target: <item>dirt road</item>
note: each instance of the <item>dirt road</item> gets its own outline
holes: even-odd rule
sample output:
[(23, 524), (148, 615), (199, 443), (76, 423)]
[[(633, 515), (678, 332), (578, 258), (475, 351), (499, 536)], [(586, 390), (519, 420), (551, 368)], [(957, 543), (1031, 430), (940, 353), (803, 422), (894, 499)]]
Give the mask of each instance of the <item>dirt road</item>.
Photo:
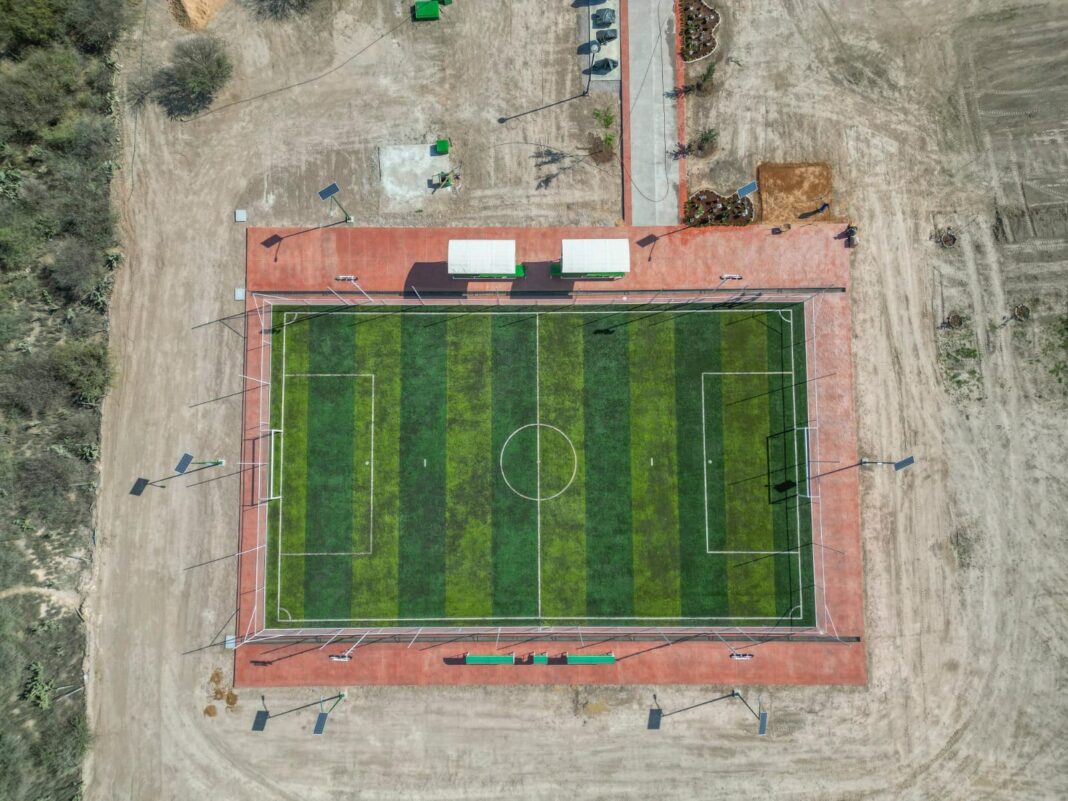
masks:
[[(1068, 796), (1068, 651), (1065, 618), (1065, 392), (1050, 373), (1049, 334), (1068, 297), (1068, 231), (1065, 200), (1066, 14), (1053, 2), (1017, 10), (1008, 3), (755, 0), (726, 9), (717, 93), (688, 105), (688, 131), (714, 120), (721, 150), (707, 165), (690, 164), (690, 184), (741, 186), (762, 160), (829, 161), (835, 170), (835, 199), (861, 227), (854, 265), (857, 398), (862, 453), (879, 458), (915, 453), (919, 463), (907, 473), (868, 472), (862, 485), (871, 686), (862, 689), (750, 688), (773, 712), (768, 738), (757, 739), (745, 708), (719, 704), (669, 719), (658, 733), (643, 729), (653, 690), (667, 709), (719, 695), (722, 688), (389, 688), (356, 690), (331, 718), (325, 739), (309, 737), (311, 717), (288, 716), (255, 735), (247, 731), (259, 698), (240, 697), (235, 712), (206, 717), (213, 668), (230, 669), (226, 652), (200, 648), (228, 629), (235, 577), (229, 561), (182, 569), (235, 550), (237, 501), (232, 470), (208, 471), (134, 499), (126, 495), (136, 475), (165, 475), (183, 449), (236, 464), (240, 397), (241, 339), (221, 324), (192, 327), (237, 311), (232, 289), (241, 283), (242, 231), (231, 222), (233, 207), (248, 208), (254, 222), (308, 225), (326, 216), (313, 190), (338, 179), (355, 200), (357, 223), (612, 224), (618, 216), (618, 175), (571, 158), (588, 132), (587, 108), (568, 104), (500, 126), (498, 105), (532, 108), (580, 89), (573, 65), (538, 67), (574, 56), (574, 10), (548, 14), (542, 6), (467, 0), (450, 7), (448, 27), (404, 28), (403, 9), (347, 1), (331, 20), (255, 28), (237, 3), (226, 6), (212, 27), (231, 44), (238, 75), (213, 115), (178, 125), (149, 110), (125, 122), (126, 160), (117, 187), (130, 254), (114, 295), (112, 329), (119, 378), (106, 406), (97, 570), (90, 597), (90, 708), (96, 736), (86, 798), (328, 799), (339, 795), (381, 799), (605, 797), (705, 798), (744, 794), (802, 799), (1050, 799)], [(373, 153), (382, 141), (421, 141), (444, 129), (462, 152), (469, 185), (454, 203), (403, 215), (382, 213)], [(178, 34), (165, 7), (152, 7), (146, 30), (147, 59)], [(532, 44), (522, 69), (508, 70), (485, 41)], [(398, 31), (320, 80), (251, 101), (245, 99), (326, 72), (397, 25)], [(953, 310), (962, 315), (968, 347), (952, 345), (937, 325)], [(277, 691), (266, 698), (274, 712), (313, 698), (307, 691)], [(928, 237), (947, 224), (960, 234), (957, 248), (940, 250)], [(1017, 302), (1035, 309), (1025, 328), (1004, 318)], [(547, 146), (565, 156), (539, 171), (534, 150)], [(562, 170), (546, 189), (535, 188), (547, 168)], [(137, 42), (123, 67), (128, 77), (137, 70)]]

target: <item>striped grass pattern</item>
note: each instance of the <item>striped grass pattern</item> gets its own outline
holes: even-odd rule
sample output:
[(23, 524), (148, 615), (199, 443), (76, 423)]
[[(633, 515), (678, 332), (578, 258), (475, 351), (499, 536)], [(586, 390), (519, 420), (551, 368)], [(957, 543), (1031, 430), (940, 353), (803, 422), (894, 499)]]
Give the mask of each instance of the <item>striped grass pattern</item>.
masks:
[(272, 324), (271, 427), (282, 430), (271, 466), (280, 498), (269, 502), (266, 604), (269, 627), (610, 625), (653, 626), (813, 625), (811, 507), (805, 496), (807, 396), (804, 306), (687, 306), (537, 307), (275, 307)]

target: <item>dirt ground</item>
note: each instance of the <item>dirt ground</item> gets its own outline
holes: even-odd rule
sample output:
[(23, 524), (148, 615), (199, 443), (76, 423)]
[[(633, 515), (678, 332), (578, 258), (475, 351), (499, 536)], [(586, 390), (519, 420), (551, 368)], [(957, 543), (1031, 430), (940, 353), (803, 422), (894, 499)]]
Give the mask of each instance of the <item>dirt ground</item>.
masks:
[(829, 163), (766, 163), (758, 165), (756, 174), (759, 185), (760, 220), (767, 224), (795, 223), (801, 219), (801, 215), (810, 213), (818, 208), (822, 202), (831, 203), (831, 209), (817, 217), (821, 222), (833, 219), (834, 206), (832, 173)]
[[(745, 707), (721, 703), (667, 719), (658, 733), (644, 730), (653, 691), (666, 709), (718, 696), (725, 688), (358, 688), (332, 715), (325, 738), (309, 737), (312, 716), (301, 712), (248, 732), (259, 699), (246, 695), (211, 717), (213, 670), (231, 671), (228, 653), (204, 646), (229, 629), (235, 582), (231, 561), (183, 569), (233, 552), (237, 534), (236, 474), (229, 468), (131, 498), (126, 494), (136, 475), (165, 475), (184, 449), (237, 463), (242, 339), (224, 324), (192, 327), (237, 311), (232, 289), (242, 283), (243, 229), (231, 222), (234, 207), (247, 208), (254, 224), (314, 224), (330, 217), (314, 190), (337, 179), (358, 223), (561, 224), (611, 224), (618, 218), (619, 174), (574, 156), (590, 128), (592, 103), (574, 100), (502, 125), (495, 119), (576, 94), (574, 9), (487, 0), (455, 2), (442, 25), (412, 28), (403, 4), (342, 2), (297, 25), (259, 25), (237, 4), (226, 5), (209, 28), (230, 42), (237, 76), (214, 112), (192, 123), (172, 124), (150, 109), (124, 123), (125, 163), (116, 185), (130, 255), (115, 290), (111, 331), (119, 379), (106, 405), (97, 561), (90, 598), (89, 704), (95, 737), (85, 798), (376, 799), (590, 798), (750, 796), (801, 799), (1052, 799), (1068, 797), (1068, 634), (1064, 564), (1066, 393), (1051, 373), (1051, 344), (1068, 299), (1067, 11), (1055, 1), (1020, 7), (997, 0), (832, 1), (756, 0), (725, 6), (716, 90), (709, 98), (687, 98), (689, 131), (712, 124), (720, 130), (719, 153), (691, 169), (690, 185), (741, 186), (763, 161), (827, 161), (834, 171), (836, 203), (861, 229), (853, 261), (857, 415), (863, 453), (873, 458), (918, 457), (910, 472), (871, 468), (862, 478), (870, 686), (862, 689), (747, 687), (772, 712), (768, 738), (758, 739)], [(427, 212), (384, 213), (374, 160), (378, 144), (419, 141), (445, 130), (464, 164), (466, 187), (452, 206)], [(133, 40), (123, 71), (130, 78), (180, 34), (165, 5), (150, 3), (144, 43)], [(964, 317), (972, 345), (945, 345), (939, 323), (953, 311)], [(265, 696), (273, 712), (309, 701), (319, 693), (280, 689)], [(929, 237), (947, 224), (959, 233), (958, 246), (942, 250)], [(1005, 321), (1014, 304), (1033, 308), (1027, 324)], [(521, 67), (500, 56), (504, 44), (525, 47)]]

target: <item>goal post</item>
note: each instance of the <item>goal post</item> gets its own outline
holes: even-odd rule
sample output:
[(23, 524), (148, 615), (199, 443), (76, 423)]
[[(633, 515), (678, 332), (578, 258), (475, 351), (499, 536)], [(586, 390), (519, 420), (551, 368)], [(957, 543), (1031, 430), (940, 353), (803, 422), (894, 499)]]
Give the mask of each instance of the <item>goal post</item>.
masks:
[(270, 429), (268, 433), (268, 454), (267, 465), (268, 469), (267, 496), (261, 500), (269, 501), (281, 499), (280, 491), (281, 485), (280, 477), (276, 479), (276, 472), (282, 468), (282, 456), (281, 452), (283, 441), (283, 429)]

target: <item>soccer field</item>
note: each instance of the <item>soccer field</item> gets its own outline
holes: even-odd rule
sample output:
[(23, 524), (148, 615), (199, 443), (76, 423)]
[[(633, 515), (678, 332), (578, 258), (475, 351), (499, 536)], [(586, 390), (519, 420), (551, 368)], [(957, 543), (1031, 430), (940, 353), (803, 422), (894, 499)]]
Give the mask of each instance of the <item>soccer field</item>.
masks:
[(806, 330), (803, 305), (687, 306), (537, 307), (317, 307), (274, 306), (271, 319), (270, 478), (267, 549), (266, 627), (273, 628), (440, 626), (813, 626), (811, 507), (807, 497)]

